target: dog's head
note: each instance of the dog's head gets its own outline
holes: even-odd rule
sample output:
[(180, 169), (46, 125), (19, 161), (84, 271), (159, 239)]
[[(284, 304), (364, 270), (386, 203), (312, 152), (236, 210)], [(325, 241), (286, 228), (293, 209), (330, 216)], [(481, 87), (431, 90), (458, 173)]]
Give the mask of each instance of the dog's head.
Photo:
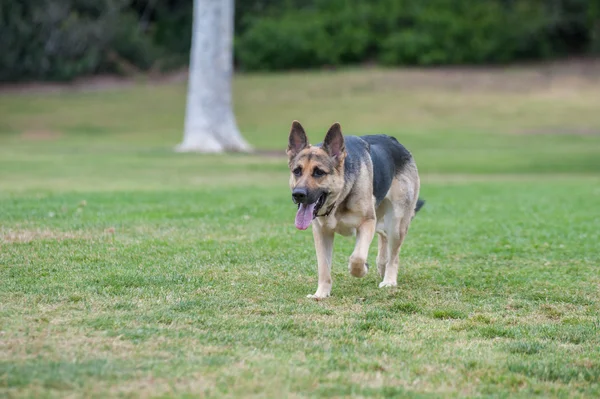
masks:
[(329, 128), (322, 145), (311, 146), (303, 128), (298, 121), (294, 121), (290, 130), (287, 152), (289, 159), (289, 167), (291, 172), (290, 181), (290, 187), (292, 191), (292, 199), (299, 206), (295, 221), (297, 229), (306, 230), (314, 218), (318, 216), (323, 216), (329, 206), (333, 205), (341, 193), (344, 185), (344, 163), (346, 152), (340, 124), (336, 122)]

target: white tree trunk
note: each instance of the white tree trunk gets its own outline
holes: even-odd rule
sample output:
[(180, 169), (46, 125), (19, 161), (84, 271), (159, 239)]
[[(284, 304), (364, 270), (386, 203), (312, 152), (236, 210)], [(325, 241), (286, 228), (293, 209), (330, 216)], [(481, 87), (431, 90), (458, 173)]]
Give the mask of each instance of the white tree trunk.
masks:
[(196, 152), (251, 151), (251, 147), (243, 138), (238, 128), (232, 108), (232, 97), (231, 82), (233, 71), (234, 0), (194, 0), (193, 27), (184, 136), (183, 142), (177, 146), (176, 150), (182, 152)]

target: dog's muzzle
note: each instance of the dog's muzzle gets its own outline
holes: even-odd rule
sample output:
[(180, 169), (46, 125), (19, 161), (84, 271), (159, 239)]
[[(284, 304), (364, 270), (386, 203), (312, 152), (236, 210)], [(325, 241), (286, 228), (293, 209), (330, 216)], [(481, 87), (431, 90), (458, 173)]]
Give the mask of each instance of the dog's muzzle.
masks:
[(308, 193), (306, 188), (295, 188), (292, 192), (292, 198), (294, 202), (294, 203), (299, 204), (306, 203), (308, 198)]

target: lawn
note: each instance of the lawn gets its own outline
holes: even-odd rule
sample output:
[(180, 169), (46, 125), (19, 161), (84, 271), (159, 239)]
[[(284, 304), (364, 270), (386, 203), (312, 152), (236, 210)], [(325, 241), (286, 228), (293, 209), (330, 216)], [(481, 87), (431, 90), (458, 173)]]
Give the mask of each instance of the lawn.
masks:
[[(181, 137), (185, 91), (184, 84), (136, 85), (95, 91), (0, 93), (0, 397), (398, 397), (599, 397), (600, 389), (600, 79), (569, 74), (545, 74), (532, 69), (455, 71), (397, 71), (374, 69), (235, 77), (236, 115), (247, 140), (269, 154), (208, 156), (172, 152)], [(397, 289), (379, 289), (374, 269), (363, 279), (352, 278), (345, 269), (354, 240), (337, 236), (334, 257), (332, 298), (317, 302), (305, 298), (317, 288), (316, 262), (311, 232), (295, 230), (284, 153), (291, 120), (300, 119), (316, 143), (332, 121), (340, 121), (346, 133), (381, 132), (394, 135), (413, 152), (422, 173), (422, 195), (428, 202), (414, 220), (403, 248)], [(370, 260), (373, 265), (377, 246), (371, 246)]]

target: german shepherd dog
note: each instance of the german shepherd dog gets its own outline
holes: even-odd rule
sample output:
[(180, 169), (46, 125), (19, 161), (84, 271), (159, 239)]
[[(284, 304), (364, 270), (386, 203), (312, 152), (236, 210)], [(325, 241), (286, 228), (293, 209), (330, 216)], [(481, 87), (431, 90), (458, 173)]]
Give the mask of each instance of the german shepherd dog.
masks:
[(329, 129), (322, 144), (310, 145), (304, 129), (298, 121), (293, 121), (287, 150), (291, 175), (289, 180), (293, 200), (298, 206), (295, 222), (297, 229), (306, 230), (312, 223), (318, 266), (318, 285), (316, 293), (307, 297), (317, 299), (329, 297), (332, 289), (331, 266), (335, 233), (347, 236), (356, 235), (355, 248), (349, 259), (349, 271), (352, 276), (363, 277), (368, 272), (367, 258), (370, 245), (377, 231), (378, 237), (378, 254), (376, 259), (379, 275), (384, 279), (378, 287), (393, 287), (397, 285), (400, 249), (408, 231), (411, 220), (425, 202), (419, 199), (420, 181), (416, 165), (411, 153), (394, 138), (386, 135), (348, 136), (344, 137), (339, 123), (334, 123)]

